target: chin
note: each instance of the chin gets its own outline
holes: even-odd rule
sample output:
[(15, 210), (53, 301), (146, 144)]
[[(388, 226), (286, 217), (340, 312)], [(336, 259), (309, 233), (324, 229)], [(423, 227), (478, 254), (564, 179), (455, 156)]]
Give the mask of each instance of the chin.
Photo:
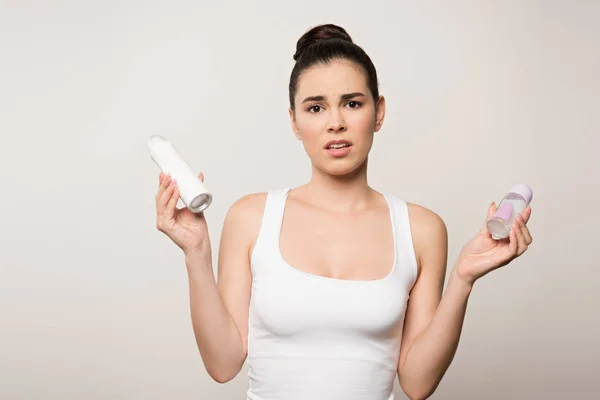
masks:
[(361, 162), (351, 159), (345, 159), (341, 160), (329, 160), (322, 164), (321, 163), (320, 169), (326, 173), (333, 176), (340, 177), (351, 175), (359, 171), (361, 167), (365, 161)]

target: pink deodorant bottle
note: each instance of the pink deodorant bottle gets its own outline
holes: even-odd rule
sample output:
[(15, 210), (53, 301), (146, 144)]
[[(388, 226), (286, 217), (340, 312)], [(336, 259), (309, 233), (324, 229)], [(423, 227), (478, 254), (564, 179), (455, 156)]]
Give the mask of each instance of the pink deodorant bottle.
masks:
[(533, 197), (533, 192), (529, 186), (522, 184), (517, 184), (512, 187), (499, 204), (497, 210), (491, 218), (486, 222), (487, 228), (495, 240), (506, 238), (510, 235), (511, 228), (514, 221), (527, 207), (530, 203)]

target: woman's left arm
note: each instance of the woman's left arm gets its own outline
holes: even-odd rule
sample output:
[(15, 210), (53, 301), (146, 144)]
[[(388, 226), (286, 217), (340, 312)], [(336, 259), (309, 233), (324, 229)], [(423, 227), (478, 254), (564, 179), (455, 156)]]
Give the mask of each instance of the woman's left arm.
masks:
[[(447, 258), (447, 231), (443, 220), (436, 214), (424, 208), (411, 204), (409, 208), (410, 212), (412, 236), (419, 267), (419, 275), (411, 292), (406, 314), (398, 370), (399, 381), (403, 390), (411, 400), (425, 399), (431, 396), (438, 386), (454, 357), (459, 342), (469, 297), (475, 281), (491, 271), (507, 264), (524, 252), (533, 240), (526, 225), (532, 210), (528, 207), (514, 223), (509, 238), (501, 240), (493, 240), (485, 224), (475, 237), (464, 246), (451, 272), (446, 289), (442, 297)], [(489, 208), (486, 220), (497, 210), (493, 203)]]

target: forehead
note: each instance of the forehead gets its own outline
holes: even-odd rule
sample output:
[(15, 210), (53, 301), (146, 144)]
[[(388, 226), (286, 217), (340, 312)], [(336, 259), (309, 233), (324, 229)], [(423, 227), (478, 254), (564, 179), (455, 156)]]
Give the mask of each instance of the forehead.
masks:
[(366, 93), (368, 90), (367, 80), (365, 74), (359, 66), (347, 60), (334, 60), (327, 64), (317, 64), (304, 71), (299, 78), (296, 90), (296, 98), (302, 98), (317, 95), (334, 96), (346, 93), (361, 92)]

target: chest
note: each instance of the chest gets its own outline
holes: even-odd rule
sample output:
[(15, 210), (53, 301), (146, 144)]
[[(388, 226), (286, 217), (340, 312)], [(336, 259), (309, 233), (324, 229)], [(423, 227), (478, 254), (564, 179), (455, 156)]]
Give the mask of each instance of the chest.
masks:
[(389, 206), (354, 214), (333, 214), (316, 210), (303, 210), (297, 205), (290, 205), (284, 216), (279, 237), (279, 250), (283, 259), (289, 266), (307, 273), (324, 277), (347, 280), (377, 280), (386, 277), (392, 270), (395, 258), (395, 240), (394, 229)]

